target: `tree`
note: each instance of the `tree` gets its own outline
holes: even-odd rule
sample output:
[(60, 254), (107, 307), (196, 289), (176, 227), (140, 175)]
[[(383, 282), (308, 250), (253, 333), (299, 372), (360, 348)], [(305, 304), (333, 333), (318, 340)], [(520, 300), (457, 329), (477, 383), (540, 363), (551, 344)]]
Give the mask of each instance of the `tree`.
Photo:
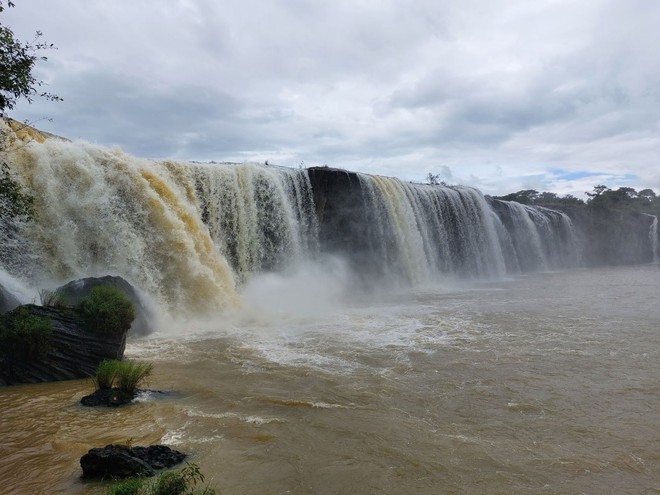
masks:
[[(0, 115), (6, 118), (6, 112), (14, 108), (18, 99), (25, 98), (30, 104), (35, 96), (41, 97), (54, 101), (61, 101), (60, 97), (51, 93), (37, 90), (46, 84), (34, 76), (33, 71), (36, 61), (47, 61), (47, 57), (40, 55), (43, 50), (53, 49), (54, 45), (38, 41), (43, 34), (37, 31), (34, 39), (30, 42), (22, 43), (16, 39), (12, 30), (0, 23), (0, 74)], [(6, 7), (14, 7), (13, 1), (9, 0)], [(0, 0), (0, 13), (6, 8)]]
[(605, 192), (609, 190), (606, 185), (596, 185), (595, 187), (594, 185), (593, 193), (586, 192), (586, 195), (590, 197), (590, 198), (594, 198), (599, 196), (603, 194)]
[(426, 184), (433, 185), (437, 185), (440, 183), (439, 178), (440, 178), (440, 174), (434, 174), (430, 172), (429, 172), (426, 177)]

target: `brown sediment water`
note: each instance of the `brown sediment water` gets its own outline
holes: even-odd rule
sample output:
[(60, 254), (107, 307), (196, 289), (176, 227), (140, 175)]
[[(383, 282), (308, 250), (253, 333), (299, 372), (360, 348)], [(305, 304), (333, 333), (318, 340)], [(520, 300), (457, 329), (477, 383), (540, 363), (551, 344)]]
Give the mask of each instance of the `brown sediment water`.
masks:
[(113, 442), (164, 443), (188, 453), (222, 494), (292, 493), (297, 494), (464, 494), (487, 493), (546, 494), (658, 493), (660, 489), (660, 359), (660, 269), (659, 265), (537, 274), (502, 282), (417, 288), (312, 314), (254, 309), (244, 317), (219, 318), (216, 325), (182, 325), (177, 333), (129, 342), (128, 357), (153, 361), (156, 371), (149, 386), (178, 393), (148, 395), (130, 407), (115, 409), (85, 409), (77, 401), (93, 386), (86, 380), (0, 388), (0, 485), (2, 493), (101, 493), (105, 485), (80, 481), (79, 457), (90, 448)]

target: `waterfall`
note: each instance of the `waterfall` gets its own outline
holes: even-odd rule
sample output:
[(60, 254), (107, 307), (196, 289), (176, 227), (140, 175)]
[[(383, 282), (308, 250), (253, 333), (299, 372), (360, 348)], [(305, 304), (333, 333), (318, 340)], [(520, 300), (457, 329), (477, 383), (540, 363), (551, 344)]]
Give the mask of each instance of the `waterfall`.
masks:
[(248, 164), (222, 165), (215, 164), (205, 165), (194, 164), (191, 168), (202, 213), (202, 219), (208, 225), (211, 237), (220, 250), (229, 260), (242, 282), (253, 273), (266, 270), (280, 270), (301, 257), (312, 257), (318, 250), (318, 231), (310, 182), (306, 171), (271, 166)]
[(659, 243), (658, 236), (658, 217), (655, 215), (650, 215), (653, 219), (649, 231), (649, 239), (651, 247), (652, 253), (652, 259), (653, 263), (660, 263)]
[[(110, 274), (122, 276), (163, 306), (177, 312), (196, 313), (236, 306), (241, 287), (259, 272), (284, 270), (323, 253), (337, 254), (350, 262), (359, 275), (373, 283), (385, 279), (415, 285), (448, 278), (494, 279), (512, 273), (573, 267), (579, 260), (572, 223), (565, 214), (548, 209), (489, 199), (471, 187), (412, 184), (396, 179), (322, 168), (299, 170), (262, 164), (196, 163), (139, 159), (115, 149), (107, 149), (87, 143), (48, 139), (41, 143), (23, 143), (6, 155), (12, 174), (34, 199), (35, 219), (29, 223), (0, 218), (0, 270), (32, 287), (48, 287), (77, 278)], [(657, 219), (653, 256), (657, 259)]]
[(509, 236), (509, 267), (516, 267), (521, 272), (553, 270), (575, 266), (579, 263), (579, 251), (574, 228), (570, 218), (565, 214), (545, 207), (525, 205), (515, 202), (496, 200), (491, 200), (494, 209), (498, 214), (506, 232), (505, 236)]
[(163, 306), (177, 311), (200, 312), (237, 304), (236, 286), (254, 271), (280, 269), (299, 257), (312, 256), (317, 249), (316, 223), (307, 172), (253, 164), (197, 164), (139, 159), (126, 154), (85, 143), (73, 143), (50, 139), (41, 144), (29, 143), (11, 152), (7, 159), (15, 175), (35, 200), (36, 219), (11, 229), (11, 243), (4, 234), (2, 268), (13, 276), (29, 281), (35, 286), (50, 285), (81, 277), (110, 274), (120, 275), (143, 290)]
[(577, 265), (579, 257), (577, 243), (572, 222), (566, 214), (550, 209), (538, 206), (531, 206), (507, 201), (493, 200), (494, 207), (500, 214), (501, 219), (511, 239), (511, 247), (514, 260), (521, 271), (541, 271), (564, 268)]
[(488, 278), (503, 276), (506, 270), (503, 253), (497, 232), (497, 218), (490, 209), (483, 195), (474, 189), (466, 187), (442, 187), (408, 183), (392, 178), (358, 174), (364, 200), (367, 217), (365, 228), (374, 254), (382, 263), (382, 272), (392, 277), (401, 277), (410, 283), (423, 283), (443, 275)]

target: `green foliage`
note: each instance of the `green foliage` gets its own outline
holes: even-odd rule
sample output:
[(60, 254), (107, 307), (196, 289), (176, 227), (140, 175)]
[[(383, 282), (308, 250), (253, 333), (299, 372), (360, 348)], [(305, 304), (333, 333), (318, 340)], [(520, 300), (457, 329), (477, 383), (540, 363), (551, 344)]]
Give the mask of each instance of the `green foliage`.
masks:
[(153, 363), (142, 363), (126, 361), (119, 361), (116, 371), (115, 379), (116, 385), (120, 392), (129, 396), (134, 394), (136, 392), (138, 385), (150, 377), (153, 371)]
[(52, 339), (52, 328), (50, 320), (46, 317), (42, 317), (30, 314), (27, 307), (21, 306), (4, 316), (0, 322), (0, 352), (10, 359), (16, 358), (23, 359), (39, 359), (45, 357), (51, 347)]
[(141, 495), (149, 493), (144, 491), (147, 480), (144, 478), (128, 478), (111, 486), (105, 491), (105, 495)]
[(38, 290), (40, 301), (42, 306), (52, 307), (56, 307), (61, 308), (67, 306), (66, 299), (62, 290), (61, 289), (57, 289), (53, 291), (45, 289)]
[(134, 395), (139, 385), (150, 377), (153, 372), (153, 363), (144, 363), (127, 361), (111, 360), (102, 360), (98, 366), (93, 380), (97, 390), (109, 390), (115, 388), (127, 397)]
[(514, 201), (522, 204), (548, 206), (566, 206), (568, 205), (581, 206), (585, 205), (583, 201), (570, 194), (560, 196), (555, 193), (549, 192), (539, 192), (535, 190), (520, 190), (520, 191), (502, 196), (497, 196), (493, 198), (506, 201)]
[(660, 199), (652, 189), (644, 189), (638, 192), (634, 189), (629, 187), (623, 187), (613, 190), (604, 185), (595, 185), (592, 192), (587, 192), (588, 199), (586, 203), (570, 194), (562, 196), (549, 192), (539, 192), (535, 190), (523, 190), (502, 196), (497, 196), (493, 199), (517, 202), (530, 205), (553, 206), (585, 206), (594, 213), (608, 216), (630, 212), (645, 213), (655, 215), (660, 215)]
[[(0, 65), (1, 69), (0, 74), (0, 114), (4, 115), (6, 111), (14, 108), (17, 99), (24, 98), (30, 103), (36, 95), (56, 102), (62, 99), (57, 96), (44, 91), (40, 92), (36, 89), (42, 87), (45, 83), (34, 76), (33, 71), (36, 62), (48, 60), (45, 56), (38, 54), (44, 50), (53, 49), (54, 45), (38, 41), (43, 34), (37, 31), (33, 40), (24, 43), (16, 39), (12, 30), (6, 26), (0, 24)], [(9, 0), (7, 7), (14, 7), (13, 3)], [(0, 13), (5, 9), (0, 1)]]
[(34, 211), (34, 198), (28, 194), (23, 192), (21, 185), (11, 176), (8, 165), (5, 162), (0, 167), (0, 218), (21, 218), (27, 220), (33, 219)]
[(82, 299), (78, 305), (78, 308), (89, 327), (94, 331), (103, 335), (117, 336), (130, 329), (131, 324), (135, 317), (135, 311), (132, 303), (128, 297), (116, 288), (107, 286), (98, 286), (93, 288), (88, 296)]
[(204, 482), (205, 478), (196, 464), (186, 463), (185, 467), (177, 471), (169, 471), (162, 473), (152, 481), (145, 478), (131, 478), (117, 483), (110, 487), (105, 491), (105, 495), (215, 495), (220, 493), (210, 487), (197, 488), (197, 485)]
[(587, 204), (590, 209), (596, 213), (600, 213), (604, 215), (610, 215), (614, 212), (621, 213), (630, 212), (645, 213), (653, 215), (660, 215), (660, 199), (652, 189), (644, 189), (639, 192), (632, 188), (628, 187), (620, 187), (615, 190), (611, 189), (604, 185), (596, 185), (591, 193), (586, 193), (589, 197)]
[(93, 379), (97, 390), (106, 390), (112, 388), (121, 365), (121, 361), (113, 360), (102, 360), (97, 367), (96, 373)]

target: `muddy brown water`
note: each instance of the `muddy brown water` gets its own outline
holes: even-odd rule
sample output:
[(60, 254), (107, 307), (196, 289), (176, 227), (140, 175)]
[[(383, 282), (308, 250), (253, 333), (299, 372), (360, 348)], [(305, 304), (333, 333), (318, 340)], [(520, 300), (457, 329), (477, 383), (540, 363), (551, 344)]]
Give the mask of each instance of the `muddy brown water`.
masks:
[(111, 443), (164, 443), (191, 454), (190, 460), (200, 465), (209, 482), (224, 494), (660, 494), (660, 265), (538, 274), (500, 282), (420, 288), (327, 309), (316, 314), (274, 311), (204, 324), (182, 324), (169, 333), (129, 343), (127, 357), (154, 361), (156, 370), (149, 387), (177, 392), (172, 395), (148, 394), (128, 408), (88, 410), (77, 403), (93, 386), (86, 380), (12, 387), (0, 389), (0, 494), (102, 493), (105, 484), (80, 480), (79, 457), (90, 448)]

